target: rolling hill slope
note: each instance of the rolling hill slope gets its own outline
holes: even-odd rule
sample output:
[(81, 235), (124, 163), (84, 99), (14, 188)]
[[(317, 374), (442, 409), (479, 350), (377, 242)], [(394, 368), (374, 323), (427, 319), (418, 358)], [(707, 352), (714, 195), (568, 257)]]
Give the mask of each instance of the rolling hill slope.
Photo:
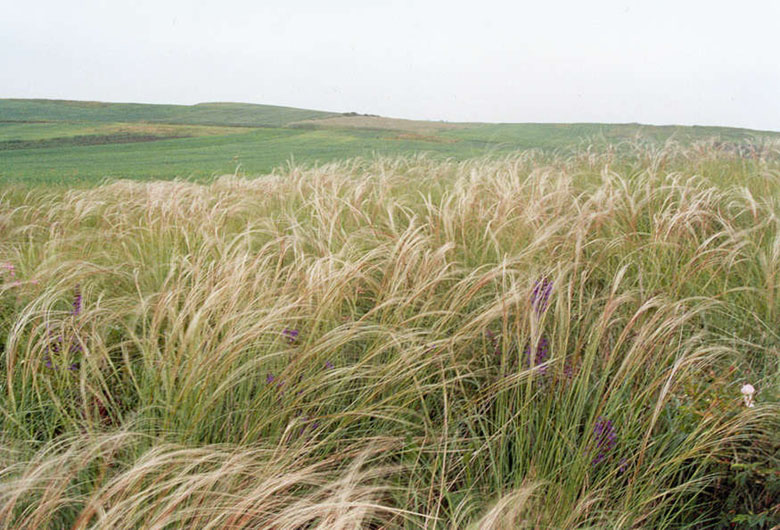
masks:
[(780, 138), (780, 133), (720, 127), (651, 126), (636, 124), (612, 124), (454, 123), (398, 119), (352, 113), (337, 113), (287, 107), (237, 103), (205, 103), (194, 105), (171, 105), (50, 100), (0, 99), (0, 181), (73, 185), (89, 185), (107, 177), (140, 179), (205, 178), (238, 170), (248, 174), (263, 174), (292, 159), (305, 163), (327, 162), (349, 157), (422, 152), (459, 159), (485, 155), (499, 155), (522, 149), (566, 150), (584, 144), (610, 144), (640, 140), (663, 142), (670, 139), (683, 143), (715, 137), (724, 142), (754, 145), (772, 138)]

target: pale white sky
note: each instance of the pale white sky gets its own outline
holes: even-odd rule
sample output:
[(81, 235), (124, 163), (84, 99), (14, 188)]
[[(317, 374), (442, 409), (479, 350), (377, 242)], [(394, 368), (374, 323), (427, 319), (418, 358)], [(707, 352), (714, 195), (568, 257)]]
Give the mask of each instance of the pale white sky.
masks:
[(626, 122), (728, 125), (780, 131), (780, 0), (683, 0), (477, 1), (269, 0), (141, 0), (125, 1), (1, 0), (0, 5), (0, 96), (185, 104), (209, 101), (235, 101), (376, 114), (397, 117), (458, 121), (527, 122)]

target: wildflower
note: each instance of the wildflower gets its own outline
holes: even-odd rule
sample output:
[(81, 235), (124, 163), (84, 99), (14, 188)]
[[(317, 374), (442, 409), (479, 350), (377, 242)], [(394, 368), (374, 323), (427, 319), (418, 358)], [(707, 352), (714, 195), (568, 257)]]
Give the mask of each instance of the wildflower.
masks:
[[(536, 347), (532, 355), (532, 351), (531, 344), (527, 345), (524, 351), (526, 364), (530, 367), (534, 367), (538, 366), (546, 361), (549, 355), (549, 345), (546, 338), (542, 337)], [(543, 376), (547, 370), (547, 366), (543, 366), (538, 370)]]
[(325, 367), (327, 369), (333, 369), (334, 367), (334, 365), (328, 360), (327, 362), (326, 360)]
[(299, 332), (297, 329), (293, 329), (285, 328), (282, 332), (282, 336), (287, 340), (290, 345), (296, 342), (299, 334)]
[(275, 379), (275, 377), (274, 375), (269, 373), (266, 378), (266, 383), (269, 384), (273, 383)]
[(72, 303), (72, 312), (71, 312), (73, 316), (77, 316), (80, 314), (82, 305), (82, 296), (80, 290), (80, 286), (77, 284), (76, 286), (74, 299)]
[(596, 442), (596, 451), (598, 451), (592, 463), (597, 464), (604, 460), (615, 446), (617, 441), (617, 436), (611, 420), (600, 417), (594, 426), (594, 435)]
[(743, 394), (743, 399), (746, 407), (750, 408), (754, 407), (753, 397), (755, 390), (753, 386), (749, 384), (744, 384), (741, 389), (741, 393)]
[[(50, 338), (51, 342), (47, 345), (47, 349), (49, 349), (55, 353), (60, 353), (60, 346), (62, 342), (62, 336), (58, 336), (56, 337)], [(49, 331), (49, 336), (52, 337), (51, 329)]]
[(531, 304), (537, 314), (541, 314), (547, 309), (550, 295), (551, 295), (553, 285), (551, 281), (546, 278), (543, 278), (536, 281), (531, 296)]
[[(48, 368), (56, 369), (57, 371), (58, 367), (54, 365), (51, 359), (48, 355), (44, 356), (45, 361), (44, 365)], [(67, 369), (70, 371), (74, 371), (79, 369), (79, 364), (80, 363), (77, 362), (70, 364)]]

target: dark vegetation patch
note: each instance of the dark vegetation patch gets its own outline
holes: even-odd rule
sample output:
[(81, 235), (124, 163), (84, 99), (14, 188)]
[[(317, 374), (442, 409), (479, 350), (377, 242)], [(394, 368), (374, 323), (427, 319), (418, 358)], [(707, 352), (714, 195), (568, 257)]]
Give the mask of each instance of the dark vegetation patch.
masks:
[(0, 124), (34, 124), (51, 123), (55, 123), (50, 120), (0, 120)]

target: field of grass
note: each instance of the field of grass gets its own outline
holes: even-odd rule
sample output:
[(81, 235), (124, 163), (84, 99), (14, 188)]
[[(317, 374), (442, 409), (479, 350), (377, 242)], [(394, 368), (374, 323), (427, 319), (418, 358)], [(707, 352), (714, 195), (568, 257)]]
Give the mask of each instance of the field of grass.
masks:
[(342, 160), (349, 157), (378, 155), (408, 155), (423, 152), (442, 159), (451, 158), (458, 160), (487, 155), (501, 156), (525, 148), (570, 152), (572, 148), (591, 145), (601, 149), (610, 144), (634, 143), (637, 139), (662, 143), (670, 139), (684, 145), (716, 137), (727, 143), (759, 145), (780, 137), (779, 133), (712, 127), (657, 127), (632, 124), (490, 124), (427, 122), (269, 106), (231, 103), (213, 103), (188, 106), (0, 99), (0, 181), (20, 183), (80, 186), (94, 185), (108, 178), (153, 179), (183, 179), (206, 182), (221, 174), (265, 175), (293, 160), (298, 164), (312, 164)]
[[(780, 522), (780, 406), (780, 142), (768, 140), (757, 157), (717, 142), (649, 143), (528, 151), (461, 161), (428, 155), (367, 157), (311, 167), (290, 164), (258, 178), (225, 175), (207, 183), (121, 180), (79, 189), (11, 184), (0, 189), (0, 526), (11, 528), (642, 528), (769, 527)], [(139, 179), (159, 175), (160, 161), (183, 148), (192, 164), (219, 171), (216, 159), (236, 153), (270, 165), (251, 145), (280, 153), (291, 145), (349, 154), (353, 142), (387, 142), (389, 133), (278, 128), (233, 135), (75, 148), (69, 163), (64, 151), (39, 149), (77, 175), (85, 159), (110, 171), (110, 159)], [(438, 134), (485, 142), (485, 132), (453, 128)], [(512, 135), (499, 125), (485, 127), (502, 139)], [(752, 384), (751, 407), (740, 390)], [(396, 139), (401, 153), (415, 142)], [(530, 138), (519, 125), (516, 142)]]

